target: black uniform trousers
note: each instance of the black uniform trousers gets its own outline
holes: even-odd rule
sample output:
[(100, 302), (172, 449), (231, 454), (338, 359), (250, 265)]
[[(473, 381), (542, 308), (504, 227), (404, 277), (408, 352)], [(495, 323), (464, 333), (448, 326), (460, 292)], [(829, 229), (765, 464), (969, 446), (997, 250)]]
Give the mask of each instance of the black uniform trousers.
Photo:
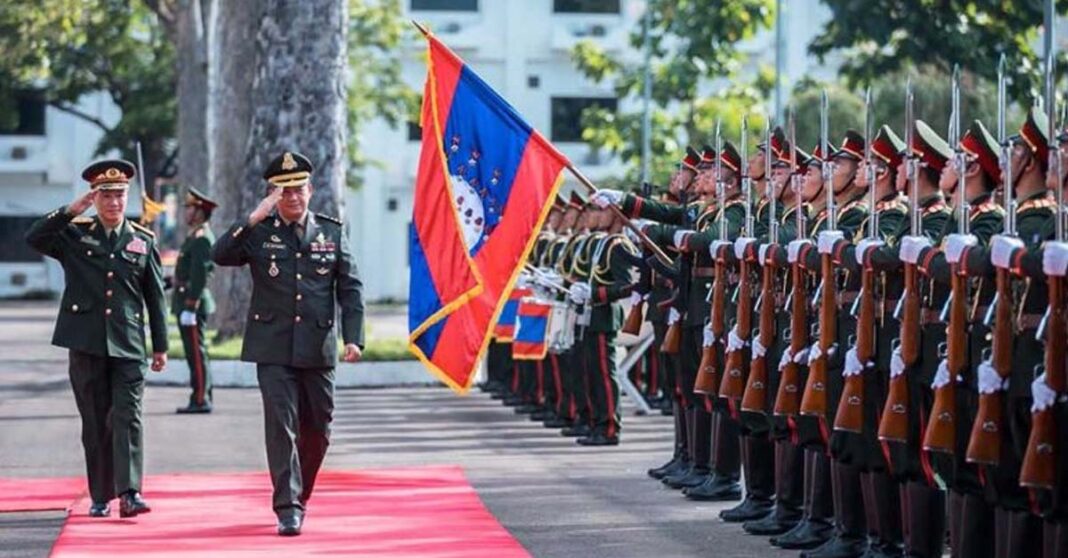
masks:
[(619, 409), (620, 387), (616, 372), (616, 365), (613, 357), (615, 336), (615, 332), (593, 332), (587, 330), (582, 341), (584, 349), (586, 380), (591, 410), (591, 424), (594, 433), (599, 433), (611, 438), (619, 435), (621, 423), (621, 414)]
[(328, 447), (334, 406), (334, 368), (310, 369), (270, 364), (257, 364), (257, 374), (264, 407), (265, 434), (268, 462), (273, 485), (273, 509), (279, 514), (303, 509), (311, 496), (315, 481)]
[(204, 338), (206, 314), (198, 312), (196, 325), (179, 327), (187, 364), (190, 372), (190, 384), (192, 392), (190, 396), (190, 403), (194, 405), (210, 404), (212, 400), (212, 380), (210, 370), (205, 337)]
[(82, 425), (82, 442), (85, 455), (90, 494), (94, 503), (104, 503), (125, 492), (141, 490), (143, 467), (143, 429), (141, 419), (145, 369), (142, 360), (113, 358), (73, 350), (69, 351), (69, 375)]

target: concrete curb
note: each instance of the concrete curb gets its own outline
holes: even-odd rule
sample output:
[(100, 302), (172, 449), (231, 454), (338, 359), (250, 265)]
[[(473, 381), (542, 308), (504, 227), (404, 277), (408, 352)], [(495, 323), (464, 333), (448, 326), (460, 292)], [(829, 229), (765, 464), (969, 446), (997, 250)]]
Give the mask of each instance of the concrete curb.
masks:
[[(429, 373), (416, 361), (396, 361), (392, 362), (373, 362), (356, 364), (338, 363), (336, 371), (336, 386), (340, 388), (377, 387), (388, 387), (418, 385), (437, 385), (441, 383)], [(209, 364), (214, 386), (221, 387), (257, 387), (256, 364), (232, 360), (225, 361), (213, 361)], [(185, 359), (169, 359), (165, 372), (157, 373), (149, 371), (146, 375), (147, 383), (151, 385), (188, 386), (190, 375)]]

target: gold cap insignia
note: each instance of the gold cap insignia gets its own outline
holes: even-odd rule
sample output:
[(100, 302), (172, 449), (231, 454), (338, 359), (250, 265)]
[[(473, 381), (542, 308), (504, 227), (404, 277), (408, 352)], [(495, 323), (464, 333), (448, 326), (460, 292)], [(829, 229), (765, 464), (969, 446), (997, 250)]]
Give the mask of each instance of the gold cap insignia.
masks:
[(292, 170), (296, 168), (297, 164), (293, 156), (290, 152), (286, 152), (283, 156), (283, 160), (281, 166), (282, 170)]
[(117, 168), (112, 167), (105, 170), (105, 177), (110, 179), (119, 177), (121, 173)]

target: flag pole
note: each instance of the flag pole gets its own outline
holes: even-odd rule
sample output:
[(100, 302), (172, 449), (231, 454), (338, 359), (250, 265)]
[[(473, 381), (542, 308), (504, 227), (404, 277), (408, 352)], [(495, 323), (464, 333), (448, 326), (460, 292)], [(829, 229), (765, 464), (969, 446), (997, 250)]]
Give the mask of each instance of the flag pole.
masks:
[(411, 22), (423, 35), (429, 37), (430, 33), (429, 29), (412, 18)]
[[(620, 208), (615, 204), (610, 204), (608, 207), (619, 217), (622, 219), (624, 225), (638, 236), (642, 242), (660, 261), (666, 265), (673, 265), (673, 260), (638, 227), (632, 223), (630, 218), (624, 214)], [(587, 190), (591, 194), (595, 193), (599, 190), (590, 180), (569, 161), (565, 167)]]

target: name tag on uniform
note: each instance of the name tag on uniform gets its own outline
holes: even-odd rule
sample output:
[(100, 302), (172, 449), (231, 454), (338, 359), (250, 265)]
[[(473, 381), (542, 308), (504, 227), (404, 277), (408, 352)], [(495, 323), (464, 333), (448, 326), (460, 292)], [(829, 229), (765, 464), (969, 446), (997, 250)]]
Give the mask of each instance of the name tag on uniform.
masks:
[(100, 246), (101, 242), (97, 239), (91, 236), (85, 235), (80, 238), (80, 242), (88, 244), (95, 246)]
[(147, 246), (146, 242), (140, 238), (135, 237), (134, 239), (129, 242), (125, 248), (126, 251), (130, 252), (144, 255), (148, 253)]
[(271, 242), (264, 242), (262, 247), (266, 249), (283, 250), (287, 249), (287, 245)]

